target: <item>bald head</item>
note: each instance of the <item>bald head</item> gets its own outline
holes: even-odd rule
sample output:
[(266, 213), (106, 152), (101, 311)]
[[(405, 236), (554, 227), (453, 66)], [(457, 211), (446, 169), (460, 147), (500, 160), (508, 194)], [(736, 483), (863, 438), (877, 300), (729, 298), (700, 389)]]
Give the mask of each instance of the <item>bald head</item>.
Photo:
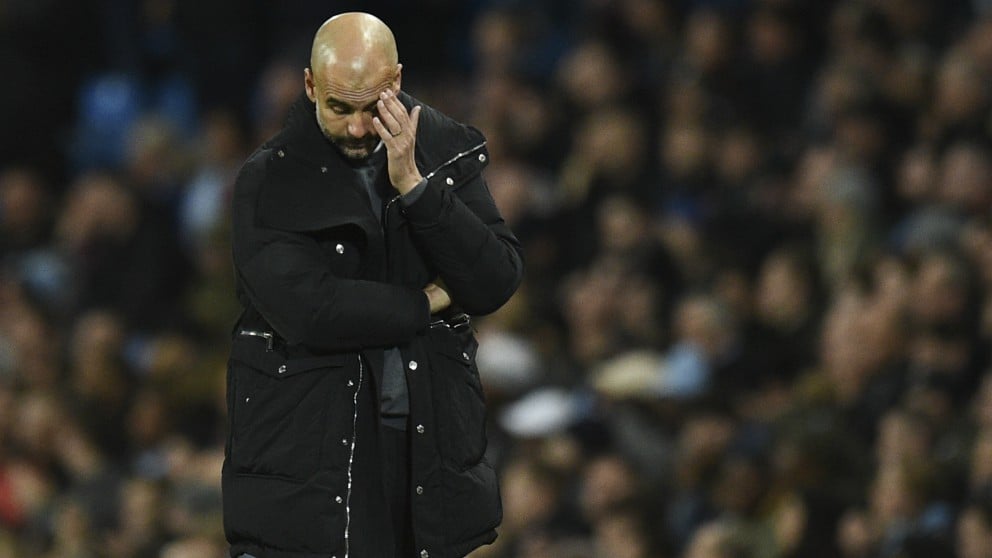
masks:
[(400, 91), (402, 66), (398, 62), (395, 40), (391, 31), (381, 20), (369, 14), (353, 12), (334, 16), (323, 23), (314, 37), (310, 66), (304, 73), (307, 97), (315, 104), (316, 118), (322, 132), (347, 158), (364, 159), (374, 150), (379, 140), (373, 122), (380, 94), (387, 90), (397, 95)]
[(367, 85), (366, 80), (380, 78), (383, 73), (395, 71), (398, 61), (397, 49), (394, 37), (388, 26), (378, 18), (367, 13), (351, 12), (334, 16), (324, 22), (315, 34), (311, 52), (310, 64), (313, 73), (318, 76), (328, 73), (344, 84), (359, 86)]

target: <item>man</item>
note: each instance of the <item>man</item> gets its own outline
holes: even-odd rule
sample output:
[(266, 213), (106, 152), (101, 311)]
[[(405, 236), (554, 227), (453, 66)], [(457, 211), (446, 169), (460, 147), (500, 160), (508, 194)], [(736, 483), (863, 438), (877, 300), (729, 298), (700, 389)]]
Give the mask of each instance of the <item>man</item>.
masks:
[(482, 134), (401, 93), (401, 71), (393, 35), (383, 22), (368, 14), (348, 13), (329, 18), (317, 31), (304, 81), (306, 94), (292, 107), (285, 128), (250, 157), (238, 177), (233, 202), (233, 246), (238, 298), (245, 309), (235, 329), (228, 373), (229, 436), (223, 474), (225, 529), (233, 557), (294, 558), (460, 557), (493, 539), (502, 514), (494, 469), (485, 461), (484, 401), (474, 357), (476, 345), (467, 316), (492, 312), (506, 302), (523, 278), (519, 243), (503, 222), (480, 173), (489, 159)]

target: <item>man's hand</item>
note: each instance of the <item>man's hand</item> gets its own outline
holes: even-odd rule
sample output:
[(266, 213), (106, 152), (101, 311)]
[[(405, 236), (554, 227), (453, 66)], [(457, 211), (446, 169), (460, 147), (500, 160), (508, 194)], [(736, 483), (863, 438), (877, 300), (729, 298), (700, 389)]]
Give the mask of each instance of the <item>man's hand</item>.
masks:
[(429, 301), (431, 315), (449, 308), (451, 300), (447, 292), (435, 283), (428, 283), (426, 287), (424, 287), (423, 291), (427, 296)]
[(387, 89), (381, 93), (377, 103), (378, 115), (373, 118), (373, 126), (387, 148), (388, 171), (391, 183), (401, 194), (405, 194), (415, 187), (423, 178), (418, 169), (414, 158), (416, 135), (421, 107), (416, 105), (409, 113), (393, 92)]

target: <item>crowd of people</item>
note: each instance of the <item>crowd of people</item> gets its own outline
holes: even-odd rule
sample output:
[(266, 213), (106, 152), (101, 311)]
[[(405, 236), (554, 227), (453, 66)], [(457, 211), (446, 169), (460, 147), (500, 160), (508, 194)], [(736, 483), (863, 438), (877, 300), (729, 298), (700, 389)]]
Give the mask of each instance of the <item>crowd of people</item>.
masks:
[(981, 0), (518, 0), (402, 2), (261, 2), (152, 0), (144, 2), (12, 2), (0, 10), (0, 67), (6, 77), (0, 150), (0, 556), (202, 558), (226, 555), (220, 512), (220, 467), (225, 437), (224, 377), (230, 330), (237, 315), (228, 237), (230, 188), (244, 158), (279, 127), (286, 108), (300, 95), (311, 33), (333, 12), (359, 8), (380, 15), (396, 32), (407, 92), (485, 132), (492, 161), (485, 174), (494, 198), (526, 250), (527, 273), (521, 291), (498, 313), (474, 320), (480, 341), (478, 362), (489, 405), (489, 455), (502, 477), (504, 516), (499, 539), (472, 558), (987, 557), (992, 545), (992, 3)]

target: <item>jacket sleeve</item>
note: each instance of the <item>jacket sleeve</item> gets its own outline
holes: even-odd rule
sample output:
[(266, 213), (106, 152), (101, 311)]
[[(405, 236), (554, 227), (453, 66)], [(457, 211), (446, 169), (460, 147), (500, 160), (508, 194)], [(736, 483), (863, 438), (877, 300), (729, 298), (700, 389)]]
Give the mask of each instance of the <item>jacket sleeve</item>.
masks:
[(341, 278), (331, 272), (326, 257), (315, 240), (303, 233), (267, 228), (256, 223), (255, 209), (258, 173), (244, 173), (237, 186), (233, 204), (232, 227), (233, 260), (240, 286), (252, 304), (281, 337), (291, 344), (301, 344), (316, 350), (330, 351), (353, 350), (369, 347), (394, 346), (409, 340), (430, 322), (429, 300), (420, 289), (372, 281)]
[(314, 349), (334, 351), (380, 346), (395, 346), (410, 339), (428, 324), (430, 315), (428, 299), (421, 290), (378, 282), (340, 278), (330, 272), (316, 243), (303, 235), (278, 231), (264, 231), (268, 241), (257, 253), (240, 253), (235, 249), (235, 265), (247, 293), (255, 307), (271, 326), (289, 343), (300, 343)]
[(505, 224), (482, 177), (480, 168), (454, 188), (444, 184), (448, 178), (439, 173), (429, 180), (423, 192), (411, 203), (403, 205), (414, 235), (426, 256), (437, 269), (453, 301), (469, 314), (480, 315), (491, 313), (501, 307), (514, 293), (523, 278), (523, 261), (519, 242)]

